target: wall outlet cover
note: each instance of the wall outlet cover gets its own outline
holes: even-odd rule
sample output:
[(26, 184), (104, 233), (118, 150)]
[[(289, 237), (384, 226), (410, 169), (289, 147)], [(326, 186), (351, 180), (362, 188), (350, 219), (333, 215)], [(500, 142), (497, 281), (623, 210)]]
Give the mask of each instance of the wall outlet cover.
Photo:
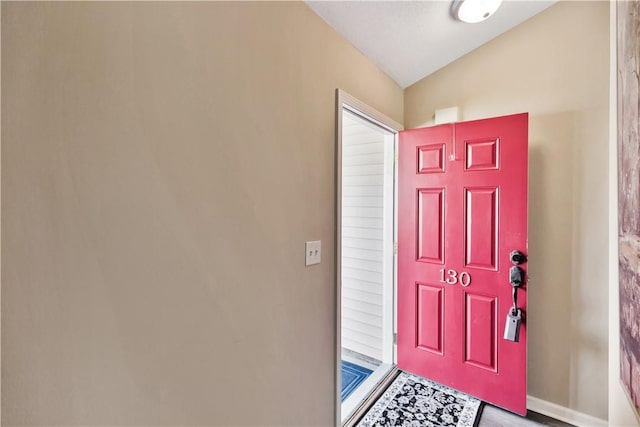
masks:
[(317, 241), (307, 241), (305, 245), (305, 266), (311, 266), (309, 265), (319, 264), (321, 261), (321, 241), (319, 240)]

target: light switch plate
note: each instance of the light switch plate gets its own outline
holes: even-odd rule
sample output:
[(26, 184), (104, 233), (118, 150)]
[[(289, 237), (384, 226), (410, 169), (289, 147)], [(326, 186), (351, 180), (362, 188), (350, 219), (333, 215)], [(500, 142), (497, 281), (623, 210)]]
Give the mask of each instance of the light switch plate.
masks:
[(319, 264), (321, 261), (321, 241), (319, 240), (317, 241), (307, 241), (305, 245), (305, 266), (311, 266), (309, 265)]

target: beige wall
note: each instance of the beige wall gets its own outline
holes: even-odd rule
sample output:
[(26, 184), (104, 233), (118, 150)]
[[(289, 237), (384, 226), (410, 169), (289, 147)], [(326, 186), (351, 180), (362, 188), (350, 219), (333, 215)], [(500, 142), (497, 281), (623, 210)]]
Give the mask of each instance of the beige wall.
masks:
[(607, 419), (607, 381), (608, 323), (608, 253), (607, 249), (608, 163), (609, 7), (607, 2), (561, 2), (413, 86), (405, 90), (405, 127), (410, 128), (430, 124), (435, 109), (459, 105), (464, 120), (529, 111), (530, 115), (529, 244), (530, 265), (528, 329), (529, 333), (529, 395), (602, 419)]
[[(301, 3), (2, 3), (2, 424), (13, 425), (331, 425), (334, 419), (335, 302), (334, 279), (334, 91), (338, 86), (399, 122), (403, 121), (403, 91)], [(322, 265), (304, 268), (304, 240), (322, 239)]]

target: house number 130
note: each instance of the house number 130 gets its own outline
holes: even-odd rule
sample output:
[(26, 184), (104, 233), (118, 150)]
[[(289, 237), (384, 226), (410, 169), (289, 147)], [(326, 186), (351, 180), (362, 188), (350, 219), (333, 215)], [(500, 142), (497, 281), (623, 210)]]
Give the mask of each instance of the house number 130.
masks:
[(471, 278), (470, 273), (464, 272), (459, 273), (455, 270), (451, 269), (446, 270), (444, 269), (440, 269), (440, 283), (446, 283), (452, 285), (459, 283), (464, 287), (470, 286)]

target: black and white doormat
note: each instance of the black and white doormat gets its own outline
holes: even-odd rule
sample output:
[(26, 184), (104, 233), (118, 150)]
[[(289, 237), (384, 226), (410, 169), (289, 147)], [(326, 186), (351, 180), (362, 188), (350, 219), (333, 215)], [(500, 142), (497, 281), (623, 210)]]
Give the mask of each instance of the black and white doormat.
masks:
[(383, 427), (394, 426), (427, 427), (473, 427), (479, 412), (481, 401), (465, 394), (436, 383), (408, 373), (402, 372), (393, 382), (359, 422), (357, 427)]

